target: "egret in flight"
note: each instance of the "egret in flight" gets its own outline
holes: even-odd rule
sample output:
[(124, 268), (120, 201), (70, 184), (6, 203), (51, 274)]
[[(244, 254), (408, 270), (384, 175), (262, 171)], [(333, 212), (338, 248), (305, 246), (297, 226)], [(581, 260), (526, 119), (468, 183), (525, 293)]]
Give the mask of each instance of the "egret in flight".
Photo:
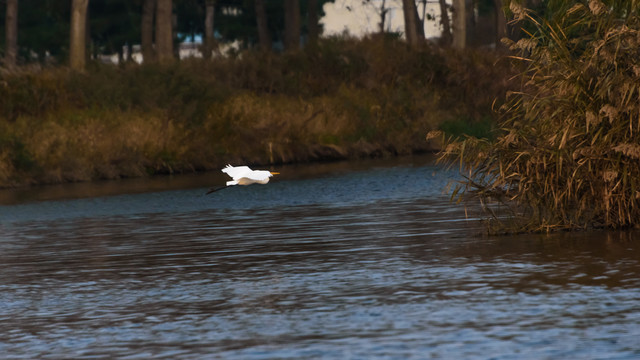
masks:
[(235, 166), (228, 165), (220, 171), (224, 172), (234, 180), (226, 182), (226, 187), (211, 188), (206, 194), (207, 194), (235, 185), (250, 185), (255, 183), (262, 184), (267, 184), (272, 176), (280, 173), (276, 172), (273, 172), (265, 170), (253, 170), (246, 166)]

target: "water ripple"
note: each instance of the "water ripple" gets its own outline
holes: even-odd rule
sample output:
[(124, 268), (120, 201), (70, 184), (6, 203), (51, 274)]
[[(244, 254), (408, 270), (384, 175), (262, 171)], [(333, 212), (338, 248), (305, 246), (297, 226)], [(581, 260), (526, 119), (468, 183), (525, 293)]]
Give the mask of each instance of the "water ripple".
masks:
[[(2, 213), (17, 212), (0, 223), (0, 333), (0, 352), (10, 359), (109, 358), (140, 359), (273, 359), (337, 358), (342, 359), (442, 359), (639, 358), (640, 329), (640, 248), (635, 233), (598, 232), (490, 238), (481, 236), (481, 223), (465, 216), (465, 209), (453, 205), (418, 180), (434, 171), (429, 167), (381, 169), (317, 179), (290, 180), (280, 187), (252, 187), (213, 199), (194, 196), (202, 190), (176, 190), (146, 194), (7, 205)], [(353, 184), (331, 196), (310, 191), (319, 187), (329, 189), (340, 183)], [(409, 185), (404, 192), (390, 185), (399, 171)], [(274, 200), (283, 194), (299, 194), (297, 202)], [(60, 214), (59, 209), (82, 209), (92, 203), (97, 208)], [(422, 197), (411, 196), (416, 190), (433, 195)], [(26, 208), (38, 210), (31, 218)], [(380, 189), (390, 189), (386, 196), (380, 195)]]

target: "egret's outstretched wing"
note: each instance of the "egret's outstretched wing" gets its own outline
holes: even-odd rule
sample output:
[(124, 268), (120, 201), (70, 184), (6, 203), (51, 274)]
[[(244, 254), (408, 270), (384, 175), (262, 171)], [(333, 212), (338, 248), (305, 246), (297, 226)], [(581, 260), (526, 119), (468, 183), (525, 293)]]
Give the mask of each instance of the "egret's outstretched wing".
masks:
[(240, 166), (234, 167), (230, 165), (226, 165), (228, 166), (221, 170), (235, 180), (237, 180), (243, 177), (245, 177), (250, 176), (250, 175), (253, 171), (247, 166)]
[(255, 182), (262, 182), (269, 179), (272, 176), (270, 172), (265, 170), (254, 170), (248, 174), (244, 176), (246, 178)]

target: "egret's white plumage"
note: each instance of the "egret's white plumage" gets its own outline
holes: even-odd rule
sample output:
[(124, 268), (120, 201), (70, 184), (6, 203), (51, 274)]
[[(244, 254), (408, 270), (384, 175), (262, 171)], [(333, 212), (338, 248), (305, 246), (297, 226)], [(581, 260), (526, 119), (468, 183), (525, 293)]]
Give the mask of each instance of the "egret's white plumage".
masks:
[(234, 167), (228, 164), (222, 171), (231, 177), (234, 181), (229, 181), (225, 184), (228, 186), (233, 185), (248, 185), (256, 183), (262, 184), (266, 184), (269, 182), (269, 178), (273, 176), (275, 173), (265, 170), (253, 170), (246, 166), (240, 166)]
[[(272, 172), (265, 170), (253, 170), (246, 166), (235, 166), (228, 165), (221, 170), (234, 180), (226, 182), (226, 186), (241, 185), (248, 185), (256, 183), (261, 184), (267, 184), (272, 176), (278, 174), (277, 172)], [(222, 189), (220, 188), (211, 188), (207, 194)]]

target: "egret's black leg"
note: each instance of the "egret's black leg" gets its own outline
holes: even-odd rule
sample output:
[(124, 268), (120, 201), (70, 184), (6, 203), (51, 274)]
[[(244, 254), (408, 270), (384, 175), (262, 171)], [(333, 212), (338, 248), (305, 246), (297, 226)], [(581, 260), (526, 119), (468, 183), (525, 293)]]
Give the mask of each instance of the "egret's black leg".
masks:
[(204, 194), (207, 195), (214, 192), (224, 189), (228, 188), (228, 186), (220, 186), (222, 187), (217, 187), (211, 188)]

